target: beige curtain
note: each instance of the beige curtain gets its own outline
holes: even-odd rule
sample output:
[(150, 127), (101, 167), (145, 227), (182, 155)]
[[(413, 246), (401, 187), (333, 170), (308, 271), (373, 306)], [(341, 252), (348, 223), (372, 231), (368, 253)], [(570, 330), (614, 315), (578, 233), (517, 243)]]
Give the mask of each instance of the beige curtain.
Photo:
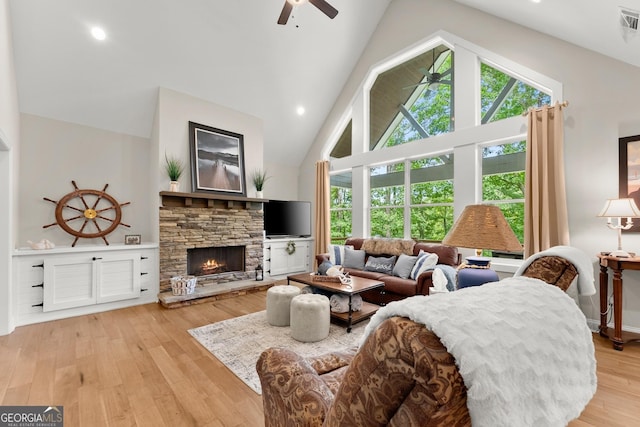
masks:
[(569, 233), (565, 186), (563, 151), (563, 118), (562, 105), (558, 103), (552, 107), (546, 106), (537, 110), (533, 110), (528, 113), (528, 127), (525, 176), (525, 215), (524, 222), (525, 230), (524, 237), (525, 242), (524, 253), (525, 258), (533, 254), (557, 245), (569, 245)]
[(315, 254), (327, 253), (330, 242), (330, 191), (329, 168), (329, 161), (318, 161), (316, 164), (316, 180), (315, 203)]

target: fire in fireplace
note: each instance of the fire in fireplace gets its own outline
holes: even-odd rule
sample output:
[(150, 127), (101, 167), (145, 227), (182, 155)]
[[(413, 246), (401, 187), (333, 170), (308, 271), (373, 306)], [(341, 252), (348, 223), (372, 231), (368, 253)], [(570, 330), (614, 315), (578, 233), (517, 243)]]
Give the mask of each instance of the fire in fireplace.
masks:
[(212, 247), (187, 249), (187, 275), (203, 276), (232, 272), (244, 272), (245, 268), (245, 246), (228, 246), (224, 247)]

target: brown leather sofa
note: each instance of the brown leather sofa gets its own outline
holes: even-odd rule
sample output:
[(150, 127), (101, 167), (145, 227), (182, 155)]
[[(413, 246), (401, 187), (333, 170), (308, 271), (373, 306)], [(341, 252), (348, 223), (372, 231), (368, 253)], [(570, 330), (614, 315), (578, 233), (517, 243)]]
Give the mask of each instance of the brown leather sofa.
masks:
[[(437, 336), (423, 325), (403, 317), (391, 317), (380, 324), (367, 338), (360, 348), (334, 352), (315, 357), (304, 358), (285, 348), (271, 348), (261, 354), (256, 367), (262, 386), (265, 427), (336, 426), (389, 426), (394, 427), (417, 426), (472, 426), (467, 406), (467, 390), (454, 359)], [(566, 290), (577, 274), (576, 268), (564, 258), (545, 257), (533, 262), (523, 275), (540, 279)]]
[[(381, 305), (415, 295), (429, 295), (429, 287), (433, 286), (432, 278), (433, 270), (424, 271), (416, 280), (403, 278), (378, 272), (366, 271), (350, 268), (343, 269), (353, 276), (362, 277), (381, 281), (385, 283), (384, 288), (367, 291), (360, 294), (365, 301)], [(422, 251), (438, 254), (438, 264), (444, 264), (456, 268), (462, 261), (457, 247), (434, 243), (413, 243), (412, 255), (417, 255)], [(360, 250), (367, 239), (361, 238), (348, 238), (344, 244), (353, 246), (355, 250)], [(316, 255), (317, 266), (329, 260), (329, 253)], [(390, 256), (397, 255), (397, 253), (376, 253), (375, 256)], [(367, 252), (365, 256), (365, 262), (371, 254)]]

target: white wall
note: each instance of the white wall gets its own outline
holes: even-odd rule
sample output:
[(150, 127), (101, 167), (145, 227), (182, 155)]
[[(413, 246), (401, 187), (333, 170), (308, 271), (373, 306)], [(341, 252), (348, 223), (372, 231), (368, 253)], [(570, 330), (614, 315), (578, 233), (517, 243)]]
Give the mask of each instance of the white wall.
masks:
[[(290, 164), (278, 163), (265, 163), (265, 169), (269, 178), (265, 184), (264, 189), (264, 196), (266, 199), (283, 200), (297, 200), (312, 201), (315, 196), (313, 193), (298, 194), (298, 189), (299, 171), (298, 167)], [(315, 170), (311, 171), (306, 170), (304, 174), (309, 174), (315, 177)]]
[(10, 284), (12, 275), (11, 254), (14, 244), (16, 226), (13, 219), (17, 217), (16, 186), (18, 169), (17, 165), (20, 142), (20, 122), (13, 56), (10, 19), (8, 0), (0, 0), (0, 95), (0, 136), (4, 140), (0, 145), (0, 207), (0, 262), (0, 335), (5, 335), (13, 330), (12, 311), (10, 304), (12, 297)]
[[(125, 234), (140, 234), (144, 242), (151, 241), (152, 225), (149, 220), (151, 209), (148, 203), (149, 184), (147, 171), (150, 163), (150, 144), (149, 139), (131, 136), (27, 114), (21, 114), (21, 132), (22, 138), (19, 183), (19, 211), (17, 247), (28, 247), (27, 240), (38, 241), (45, 238), (60, 246), (71, 246), (75, 238), (57, 225), (43, 230), (44, 225), (55, 223), (55, 204), (44, 200), (44, 197), (57, 201), (74, 190), (72, 180), (81, 189), (92, 189), (101, 190), (109, 183), (106, 192), (120, 203), (132, 202), (122, 208), (122, 222), (132, 227), (121, 226), (105, 237), (111, 243), (123, 243)], [(76, 245), (104, 245), (103, 239), (79, 239)]]
[[(333, 142), (337, 126), (345, 112), (351, 108), (352, 99), (360, 100), (358, 89), (367, 72), (376, 64), (442, 30), (455, 35), (487, 50), (563, 83), (564, 98), (571, 103), (565, 111), (565, 160), (571, 243), (593, 257), (594, 273), (598, 272), (595, 255), (598, 251), (614, 249), (616, 244), (616, 234), (607, 228), (603, 220), (596, 217), (606, 198), (618, 197), (618, 137), (640, 134), (640, 106), (635, 88), (640, 87), (640, 69), (611, 59), (590, 51), (446, 0), (419, 1), (415, 0), (393, 0), (323, 126), (300, 169), (311, 170), (328, 142)], [(640, 272), (626, 272), (623, 311), (623, 323), (627, 329), (640, 328)], [(599, 319), (598, 299), (598, 295), (581, 301), (583, 310), (589, 319)], [(626, 249), (640, 253), (640, 234), (625, 234), (623, 243)], [(313, 177), (300, 176), (299, 193), (313, 190)]]
[(191, 192), (191, 179), (190, 154), (188, 126), (189, 121), (243, 135), (244, 155), (247, 197), (255, 197), (255, 189), (250, 177), (252, 171), (258, 168), (263, 168), (263, 123), (261, 119), (191, 96), (160, 87), (158, 103), (158, 124), (159, 128), (158, 137), (159, 159), (158, 191), (167, 191), (169, 186), (169, 180), (164, 170), (165, 152), (170, 156), (175, 156), (183, 160), (187, 168), (180, 180), (180, 191)]

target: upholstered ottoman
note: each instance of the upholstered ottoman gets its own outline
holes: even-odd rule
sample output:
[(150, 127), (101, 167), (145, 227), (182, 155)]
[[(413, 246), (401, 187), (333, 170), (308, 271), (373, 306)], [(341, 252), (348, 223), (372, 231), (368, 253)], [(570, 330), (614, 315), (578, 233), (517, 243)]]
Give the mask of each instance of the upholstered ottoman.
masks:
[(290, 303), (294, 297), (300, 294), (300, 290), (297, 286), (283, 285), (277, 285), (268, 289), (267, 294), (266, 308), (267, 314), (267, 320), (270, 325), (275, 326), (288, 326), (290, 323)]
[(291, 302), (290, 315), (291, 336), (295, 339), (302, 342), (312, 342), (319, 341), (326, 338), (329, 334), (330, 320), (330, 305), (329, 298), (323, 295), (317, 294), (301, 294), (293, 298)]

